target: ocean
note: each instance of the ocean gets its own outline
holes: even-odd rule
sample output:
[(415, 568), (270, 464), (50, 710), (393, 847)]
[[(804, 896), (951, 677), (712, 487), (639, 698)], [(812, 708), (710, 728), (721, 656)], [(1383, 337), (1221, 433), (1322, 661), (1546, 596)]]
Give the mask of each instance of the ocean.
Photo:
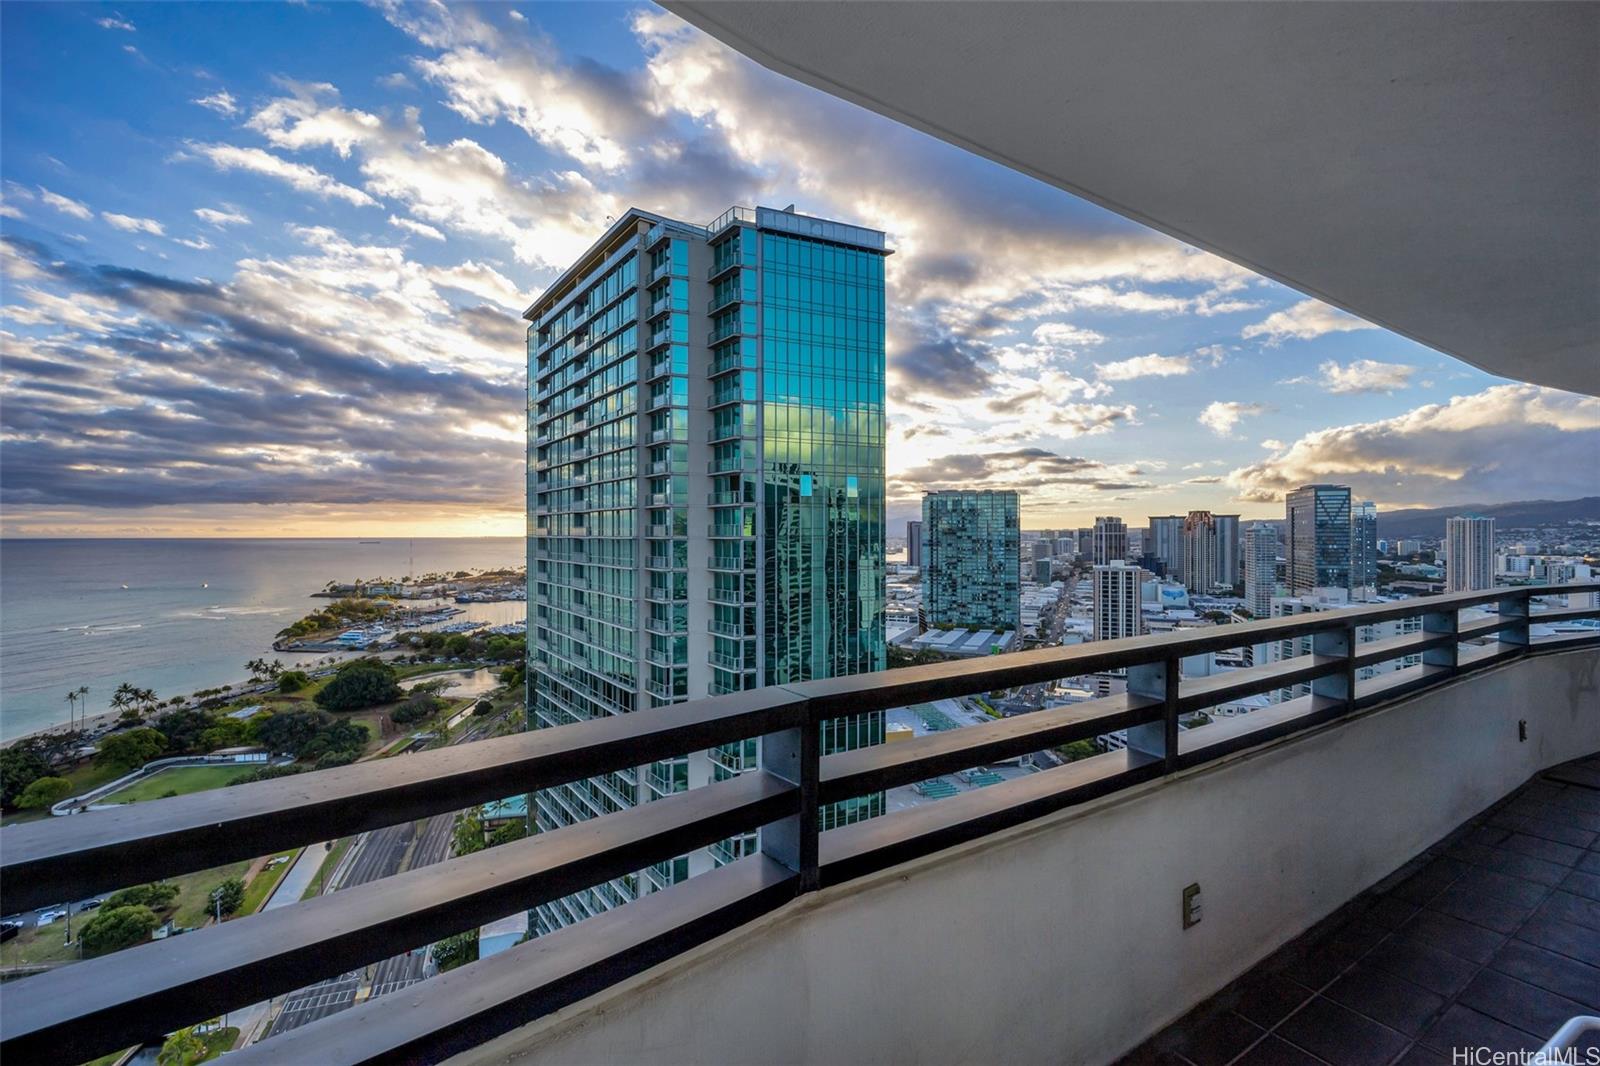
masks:
[[(124, 680), (165, 698), (248, 678), (246, 660), (277, 657), (289, 666), (323, 657), (273, 654), (274, 634), (327, 601), (309, 597), (329, 582), (406, 576), (523, 565), (526, 541), (516, 537), (363, 541), (347, 539), (80, 539), (0, 541), (0, 738), (10, 738), (67, 721), (66, 692), (88, 685), (87, 710), (92, 714), (108, 711), (111, 694)], [(526, 603), (465, 604), (463, 617), (498, 624), (526, 618)]]

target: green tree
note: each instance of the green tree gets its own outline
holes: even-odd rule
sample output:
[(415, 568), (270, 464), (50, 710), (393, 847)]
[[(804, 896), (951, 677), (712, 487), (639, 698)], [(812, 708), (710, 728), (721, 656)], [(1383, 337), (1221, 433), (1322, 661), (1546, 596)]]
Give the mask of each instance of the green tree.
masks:
[(1094, 756), (1101, 753), (1092, 740), (1083, 739), (1071, 742), (1055, 749), (1057, 753), (1068, 762), (1076, 761)]
[(289, 670), (280, 674), (277, 679), (277, 686), (280, 692), (289, 693), (297, 692), (310, 685), (310, 676), (303, 671), (295, 670)]
[(478, 808), (473, 808), (458, 815), (454, 828), (454, 853), (459, 856), (474, 853), (484, 849), (486, 845), (483, 823)]
[(206, 750), (202, 740), (203, 734), (214, 725), (215, 718), (201, 710), (173, 710), (160, 715), (151, 722), (152, 727), (161, 733), (166, 739), (167, 751), (174, 753), (198, 753)]
[(214, 721), (212, 725), (200, 734), (199, 745), (203, 751), (212, 752), (220, 749), (244, 745), (248, 737), (248, 727), (244, 721), (231, 718), (219, 718)]
[(244, 900), (245, 888), (244, 881), (236, 876), (225, 880), (215, 887), (208, 896), (210, 909), (214, 915), (219, 910), (222, 915), (227, 916), (237, 912)]
[(167, 738), (159, 731), (146, 727), (110, 735), (101, 741), (94, 758), (95, 765), (123, 769), (133, 769), (161, 755), (167, 748)]
[(25, 741), (0, 750), (0, 805), (8, 808), (14, 806), (19, 796), (36, 780), (48, 773), (49, 765), (44, 757), (31, 745)]
[(168, 1036), (157, 1055), (157, 1066), (195, 1066), (208, 1058), (210, 1050), (205, 1040), (195, 1032), (194, 1027), (184, 1027)]
[(323, 721), (332, 719), (316, 711), (296, 711), (276, 714), (252, 722), (252, 728), (258, 742), (273, 752), (286, 752), (298, 757), (316, 735)]
[(433, 949), (433, 958), (440, 972), (447, 971), (478, 959), (478, 930), (474, 929), (447, 938), (434, 944)]
[(507, 821), (495, 829), (489, 836), (487, 843), (488, 847), (493, 847), (523, 839), (528, 835), (526, 824), (521, 821)]
[(360, 659), (341, 667), (333, 679), (313, 697), (317, 705), (331, 711), (349, 711), (395, 701), (402, 696), (393, 668), (376, 659)]
[(432, 716), (439, 708), (439, 700), (429, 692), (415, 692), (391, 712), (390, 717), (395, 723), (404, 724), (420, 721)]
[(162, 922), (148, 906), (131, 905), (116, 907), (104, 906), (82, 927), (81, 940), (85, 956), (101, 955), (128, 947), (148, 939), (151, 934)]
[(486, 698), (478, 700), (473, 709), (473, 716), (486, 716), (493, 713), (494, 708), (492, 702)]
[(452, 657), (459, 658), (467, 654), (471, 646), (471, 642), (465, 634), (452, 634), (444, 640), (443, 648), (446, 654)]
[(133, 886), (117, 891), (107, 898), (103, 906), (106, 910), (127, 906), (140, 905), (157, 912), (170, 909), (179, 894), (179, 887), (175, 884), (167, 882), (155, 882), (146, 884)]
[(32, 809), (49, 807), (69, 796), (72, 791), (72, 784), (65, 778), (52, 776), (46, 776), (35, 779), (17, 798), (16, 806), (25, 809)]

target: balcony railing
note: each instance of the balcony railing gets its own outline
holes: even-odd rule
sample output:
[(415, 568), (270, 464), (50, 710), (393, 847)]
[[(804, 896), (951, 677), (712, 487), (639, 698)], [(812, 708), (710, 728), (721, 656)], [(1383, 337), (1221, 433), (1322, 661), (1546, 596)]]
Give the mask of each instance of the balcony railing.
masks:
[[(1140, 638), (1107, 641), (760, 689), (292, 777), (8, 827), (0, 860), (7, 911), (19, 911), (366, 831), (761, 737), (760, 769), (591, 821), (8, 983), (0, 1020), (0, 1055), (11, 1061), (84, 1061), (368, 964), (761, 827), (761, 852), (565, 929), (430, 980), (427, 994), (381, 996), (235, 1053), (230, 1062), (438, 1061), (573, 1002), (774, 910), (803, 893), (879, 870), (1534, 652), (1600, 647), (1600, 630), (1529, 643), (1531, 598), (1600, 591), (1600, 583), (1495, 589)], [(1127, 693), (822, 757), (819, 726), (831, 718), (1114, 670), (1126, 671)], [(819, 832), (820, 806), (1124, 729), (1128, 747), (824, 833)], [(1184, 656), (1309, 637), (1311, 655), (1192, 680), (1179, 675)], [(1311, 694), (1179, 735), (1180, 714), (1304, 682)], [(1377, 642), (1358, 643), (1358, 626), (1420, 616), (1421, 631)], [(1359, 665), (1418, 655), (1422, 664), (1363, 682), (1355, 678)], [(1600, 617), (1597, 607), (1570, 607), (1532, 616), (1539, 623)], [(1488, 619), (1461, 621), (1459, 611), (1486, 604), (1498, 611)]]

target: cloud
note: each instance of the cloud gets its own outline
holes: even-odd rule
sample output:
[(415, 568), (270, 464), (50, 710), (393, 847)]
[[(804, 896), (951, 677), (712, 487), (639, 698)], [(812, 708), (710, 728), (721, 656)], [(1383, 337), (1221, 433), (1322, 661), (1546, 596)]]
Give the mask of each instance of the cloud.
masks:
[(1385, 363), (1362, 358), (1343, 365), (1331, 360), (1319, 365), (1319, 378), (1295, 378), (1280, 383), (1285, 384), (1315, 384), (1329, 392), (1337, 394), (1390, 393), (1408, 388), (1418, 368), (1409, 365)]
[(129, 32), (136, 32), (136, 26), (116, 12), (111, 15), (96, 20), (97, 25), (105, 29)]
[(1104, 335), (1096, 331), (1078, 327), (1068, 323), (1051, 321), (1043, 323), (1034, 328), (1031, 335), (1035, 342), (1057, 348), (1071, 348), (1093, 346), (1103, 343), (1105, 339)]
[(202, 144), (192, 143), (189, 148), (223, 172), (239, 170), (254, 173), (285, 182), (297, 190), (326, 199), (338, 199), (357, 206), (377, 206), (377, 201), (362, 191), (337, 181), (310, 166), (283, 159), (259, 148), (219, 144)]
[(430, 240), (441, 241), (447, 240), (445, 234), (433, 226), (412, 219), (391, 215), (388, 219), (389, 224)]
[(1242, 331), (1242, 338), (1265, 337), (1268, 344), (1277, 344), (1287, 338), (1306, 340), (1330, 333), (1378, 328), (1373, 324), (1313, 299), (1305, 299), (1284, 310), (1275, 312), (1262, 321), (1246, 326)]
[(194, 239), (174, 238), (175, 242), (186, 247), (197, 250), (208, 250), (213, 247), (207, 239), (203, 236)]
[(235, 99), (231, 93), (224, 89), (209, 95), (194, 99), (193, 103), (229, 117), (236, 115), (240, 110)]
[(1600, 454), (1600, 399), (1526, 385), (1497, 385), (1475, 394), (1453, 397), (1448, 403), (1424, 405), (1393, 418), (1310, 432), (1260, 462), (1232, 470), (1228, 478), (1242, 500), (1278, 500), (1286, 490), (1309, 482), (1330, 481), (1350, 485), (1359, 497), (1375, 499), (1385, 506), (1441, 506), (1548, 498), (1570, 498), (1593, 493), (1596, 459)]
[(405, 73), (397, 71), (377, 78), (376, 82), (381, 87), (396, 91), (407, 90), (413, 90), (417, 87)]
[(112, 212), (101, 211), (101, 216), (104, 221), (116, 228), (123, 231), (133, 233), (143, 232), (158, 236), (164, 235), (164, 228), (160, 222), (152, 219), (136, 217)]
[(1144, 377), (1165, 377), (1189, 374), (1193, 368), (1187, 356), (1166, 357), (1155, 354), (1150, 354), (1109, 363), (1095, 365), (1097, 374), (1102, 380), (1115, 381), (1131, 380)]
[(1206, 485), (1219, 484), (1224, 482), (1224, 478), (1220, 476), (1204, 476), (1185, 479), (1183, 484)]
[(6, 457), (0, 499), (12, 514), (79, 508), (211, 507), (227, 504), (289, 504), (314, 508), (383, 505), (520, 511), (523, 418), (522, 322), (488, 302), (457, 303), (447, 291), (503, 293), (514, 285), (481, 263), (432, 268), (409, 261), (400, 248), (352, 243), (329, 229), (292, 230), (302, 250), (286, 257), (245, 259), (225, 282), (191, 281), (124, 267), (71, 262), (40, 243), (2, 238), (7, 276), (27, 279), (3, 317), (31, 332), (0, 331), (0, 383), (8, 399), (0, 413), (0, 437)]
[(1259, 415), (1267, 409), (1262, 404), (1231, 401), (1214, 401), (1205, 408), (1198, 418), (1199, 423), (1218, 436), (1223, 437), (1229, 436), (1236, 425), (1245, 417)]
[(1086, 457), (1066, 455), (1044, 448), (1030, 447), (986, 452), (958, 452), (937, 456), (892, 478), (889, 490), (891, 504), (909, 504), (926, 492), (960, 488), (1008, 490), (1023, 492), (1027, 506), (1051, 508), (1078, 503), (1098, 493), (1146, 490), (1154, 487), (1134, 465), (1109, 464)]
[(85, 204), (41, 187), (38, 188), (40, 200), (47, 205), (61, 212), (83, 220), (91, 219), (93, 211)]
[(216, 227), (221, 228), (231, 225), (250, 225), (250, 219), (240, 212), (224, 204), (224, 209), (204, 208), (194, 208), (194, 214), (202, 221)]

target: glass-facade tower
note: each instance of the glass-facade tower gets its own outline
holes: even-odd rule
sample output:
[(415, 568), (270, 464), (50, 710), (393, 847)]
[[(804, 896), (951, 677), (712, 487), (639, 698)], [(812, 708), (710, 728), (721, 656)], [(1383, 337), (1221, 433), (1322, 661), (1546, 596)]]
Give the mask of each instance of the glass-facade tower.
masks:
[(1369, 500), (1353, 505), (1351, 538), (1352, 550), (1352, 588), (1368, 587), (1375, 588), (1377, 584), (1377, 525), (1378, 513), (1376, 504)]
[(1352, 576), (1352, 549), (1351, 490), (1346, 486), (1315, 484), (1292, 490), (1286, 497), (1286, 580), (1291, 595), (1310, 592), (1314, 588), (1350, 589)]
[(928, 493), (923, 496), (923, 606), (930, 625), (1019, 630), (1020, 626), (1020, 544), (1019, 495), (1014, 491), (958, 490)]
[[(529, 724), (541, 728), (769, 685), (884, 668), (884, 237), (880, 232), (782, 211), (736, 208), (704, 227), (630, 209), (529, 308)], [(539, 792), (532, 807), (540, 829), (554, 829), (756, 768), (760, 745), (750, 742)], [(750, 833), (536, 909), (535, 931), (545, 933), (752, 851), (758, 836)], [(882, 712), (825, 723), (825, 752), (883, 742)], [(882, 813), (880, 793), (827, 808), (823, 828)]]

